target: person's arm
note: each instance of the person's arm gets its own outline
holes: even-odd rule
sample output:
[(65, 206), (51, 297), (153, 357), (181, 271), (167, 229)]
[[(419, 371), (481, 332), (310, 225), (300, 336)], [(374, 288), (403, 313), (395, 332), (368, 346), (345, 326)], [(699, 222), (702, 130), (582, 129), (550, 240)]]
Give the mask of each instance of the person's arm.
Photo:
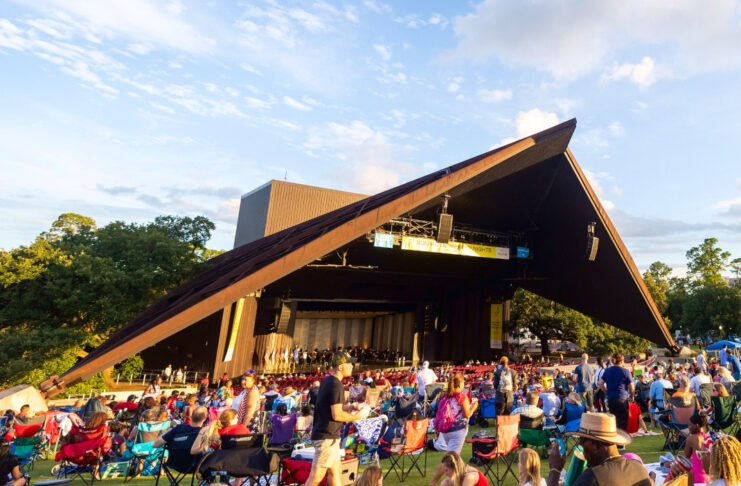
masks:
[(683, 453), (684, 457), (691, 460), (693, 451), (697, 446), (698, 438), (695, 434), (689, 436), (685, 442), (685, 444)]
[(600, 378), (599, 383), (599, 389), (606, 393), (606, 384), (603, 378)]
[(331, 405), (332, 420), (339, 422), (352, 422), (362, 417), (356, 414), (351, 413), (346, 411), (342, 403), (338, 403)]
[(631, 400), (631, 401), (635, 401), (635, 386), (631, 380), (629, 383), (629, 389)]
[(478, 406), (478, 401), (477, 401), (472, 404), (471, 404), (466, 395), (466, 397), (461, 405), (462, 410), (466, 419), (469, 419), (474, 412)]

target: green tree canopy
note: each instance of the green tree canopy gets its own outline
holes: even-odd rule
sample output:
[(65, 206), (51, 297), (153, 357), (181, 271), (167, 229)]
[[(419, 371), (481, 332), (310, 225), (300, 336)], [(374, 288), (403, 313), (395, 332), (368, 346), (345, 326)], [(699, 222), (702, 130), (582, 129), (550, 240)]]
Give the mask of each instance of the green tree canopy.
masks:
[(718, 240), (715, 238), (706, 238), (700, 245), (691, 248), (686, 254), (688, 266), (688, 275), (696, 282), (700, 284), (717, 284), (723, 282), (721, 273), (727, 266), (731, 253), (723, 250), (717, 246)]
[(99, 344), (112, 333), (170, 290), (193, 278), (205, 269), (207, 256), (212, 254), (204, 247), (215, 225), (206, 218), (163, 216), (148, 224), (128, 224), (118, 220), (98, 229), (92, 218), (66, 212), (53, 223), (49, 231), (38, 236), (31, 245), (0, 252), (0, 358), (4, 364), (0, 371), (0, 384), (7, 386), (35, 379), (32, 371), (57, 366), (56, 373), (69, 369), (69, 356), (75, 359), (87, 349)]

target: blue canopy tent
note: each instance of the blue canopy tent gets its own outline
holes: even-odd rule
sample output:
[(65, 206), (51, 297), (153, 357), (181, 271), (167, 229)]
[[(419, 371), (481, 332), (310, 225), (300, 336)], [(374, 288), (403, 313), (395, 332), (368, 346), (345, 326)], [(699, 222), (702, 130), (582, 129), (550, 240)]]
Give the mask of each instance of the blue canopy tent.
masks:
[(741, 348), (741, 343), (734, 341), (726, 340), (722, 340), (714, 343), (710, 345), (705, 348), (706, 351), (718, 351), (722, 349), (724, 345), (727, 345), (729, 349), (734, 349)]

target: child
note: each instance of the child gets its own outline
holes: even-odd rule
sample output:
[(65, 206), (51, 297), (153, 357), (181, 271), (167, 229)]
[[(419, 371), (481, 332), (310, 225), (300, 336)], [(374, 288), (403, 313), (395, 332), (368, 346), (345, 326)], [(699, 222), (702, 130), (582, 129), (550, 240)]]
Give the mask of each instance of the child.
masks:
[(546, 486), (546, 480), (540, 476), (541, 465), (539, 456), (533, 449), (527, 448), (523, 448), (519, 453), (519, 475), (518, 482), (519, 486)]

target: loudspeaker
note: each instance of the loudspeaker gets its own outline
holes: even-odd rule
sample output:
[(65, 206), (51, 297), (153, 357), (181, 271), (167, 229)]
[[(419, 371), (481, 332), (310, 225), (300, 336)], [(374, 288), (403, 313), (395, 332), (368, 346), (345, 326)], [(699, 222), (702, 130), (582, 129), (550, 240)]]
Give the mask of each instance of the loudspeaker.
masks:
[(448, 243), (452, 232), (453, 220), (453, 214), (440, 214), (439, 217), (438, 231), (437, 238), (437, 242), (442, 243)]
[(589, 261), (595, 262), (598, 249), (599, 242), (599, 238), (593, 236), (589, 238), (587, 250), (588, 258)]

